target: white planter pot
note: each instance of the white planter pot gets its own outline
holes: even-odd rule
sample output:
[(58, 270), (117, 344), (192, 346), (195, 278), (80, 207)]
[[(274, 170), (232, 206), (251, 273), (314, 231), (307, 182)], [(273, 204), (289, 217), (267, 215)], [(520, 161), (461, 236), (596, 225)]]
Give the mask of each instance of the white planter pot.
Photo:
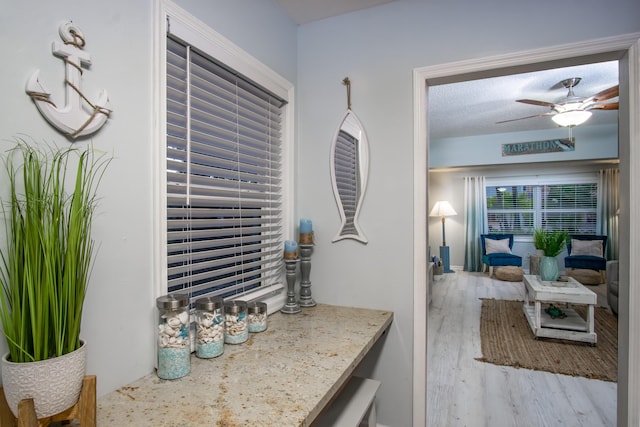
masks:
[(9, 407), (17, 419), (18, 416), (18, 405), (21, 400), (33, 397), (37, 419), (39, 419), (55, 415), (71, 407), (77, 403), (82, 387), (82, 382), (86, 372), (86, 343), (81, 340), (82, 346), (73, 352), (57, 357), (38, 362), (16, 363), (8, 361), (9, 353), (5, 354), (2, 359), (2, 379), (5, 396)]

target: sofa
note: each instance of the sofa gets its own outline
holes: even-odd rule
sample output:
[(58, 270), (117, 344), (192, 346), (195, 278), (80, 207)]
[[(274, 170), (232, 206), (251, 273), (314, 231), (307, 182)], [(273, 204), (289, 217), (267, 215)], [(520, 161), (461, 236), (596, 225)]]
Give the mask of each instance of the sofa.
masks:
[(613, 313), (617, 316), (618, 312), (618, 292), (619, 288), (618, 284), (619, 276), (619, 266), (617, 260), (611, 260), (607, 261), (606, 270), (606, 278), (607, 300), (609, 306)]

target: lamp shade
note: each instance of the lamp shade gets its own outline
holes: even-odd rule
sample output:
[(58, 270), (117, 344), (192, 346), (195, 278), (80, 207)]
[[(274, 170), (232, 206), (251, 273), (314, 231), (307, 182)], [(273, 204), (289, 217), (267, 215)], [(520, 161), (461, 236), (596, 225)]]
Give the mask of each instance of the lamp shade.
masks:
[(555, 114), (552, 118), (553, 121), (560, 126), (569, 127), (577, 126), (583, 123), (590, 118), (592, 114), (590, 111), (576, 110), (571, 110)]
[(452, 208), (451, 204), (447, 201), (438, 201), (434, 206), (429, 215), (429, 216), (434, 217), (454, 216), (457, 215), (456, 211)]

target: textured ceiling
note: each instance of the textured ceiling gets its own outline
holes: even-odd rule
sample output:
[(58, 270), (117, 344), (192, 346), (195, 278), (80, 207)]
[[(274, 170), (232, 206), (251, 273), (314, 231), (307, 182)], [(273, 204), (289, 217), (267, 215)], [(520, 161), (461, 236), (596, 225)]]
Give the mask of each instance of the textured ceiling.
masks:
[[(531, 99), (555, 103), (563, 100), (569, 93), (560, 81), (573, 77), (582, 77), (581, 81), (574, 89), (574, 95), (585, 98), (618, 84), (618, 61), (611, 61), (584, 65), (463, 82), (429, 87), (429, 99), (430, 135), (432, 139), (535, 130), (550, 129), (558, 127), (549, 116), (537, 117), (500, 124), (495, 122), (536, 115), (550, 111), (549, 107), (532, 105), (515, 102), (516, 99)], [(597, 110), (583, 126), (606, 124), (617, 124), (618, 115), (616, 111)]]

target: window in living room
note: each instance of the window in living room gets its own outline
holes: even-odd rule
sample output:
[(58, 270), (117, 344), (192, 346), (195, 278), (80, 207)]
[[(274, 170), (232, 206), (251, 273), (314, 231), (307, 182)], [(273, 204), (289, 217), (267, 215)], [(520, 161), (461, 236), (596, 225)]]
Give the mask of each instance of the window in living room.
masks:
[(586, 180), (582, 182), (569, 182), (545, 183), (527, 182), (519, 179), (510, 184), (506, 181), (499, 183), (487, 181), (486, 192), (486, 229), (491, 233), (512, 233), (516, 235), (532, 235), (535, 228), (540, 228), (548, 230), (562, 230), (572, 234), (596, 234), (598, 222), (598, 185), (594, 176), (593, 180)]

